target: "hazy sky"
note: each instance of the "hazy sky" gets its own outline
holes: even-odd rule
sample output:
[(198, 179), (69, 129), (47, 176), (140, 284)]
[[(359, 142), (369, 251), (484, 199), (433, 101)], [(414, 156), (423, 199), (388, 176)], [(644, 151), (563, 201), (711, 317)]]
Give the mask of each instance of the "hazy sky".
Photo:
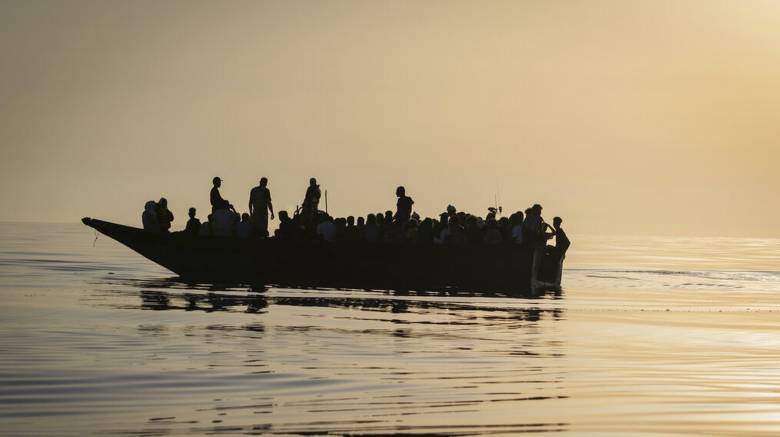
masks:
[(205, 216), (212, 176), (224, 178), (223, 195), (245, 211), (249, 189), (268, 175), (276, 209), (293, 209), (302, 199), (309, 176), (316, 176), (327, 191), (332, 214), (365, 214), (395, 207), (394, 187), (404, 183), (419, 213), (432, 216), (451, 203), (462, 209), (483, 213), (496, 196), (507, 210), (523, 209), (534, 201), (545, 205), (545, 216), (563, 215), (569, 234), (588, 233), (753, 236), (780, 237), (780, 0), (694, 1), (331, 1), (0, 1), (0, 220), (69, 221), (89, 216), (138, 225), (145, 200), (166, 196), (176, 217), (174, 228), (183, 227), (187, 207), (196, 206)]

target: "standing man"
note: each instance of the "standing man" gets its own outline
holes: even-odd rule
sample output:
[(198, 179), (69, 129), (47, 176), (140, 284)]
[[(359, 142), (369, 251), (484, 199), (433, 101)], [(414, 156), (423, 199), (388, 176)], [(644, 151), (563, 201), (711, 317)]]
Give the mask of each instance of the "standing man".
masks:
[(317, 183), (316, 178), (312, 177), (308, 188), (307, 188), (302, 207), (302, 212), (304, 219), (304, 221), (309, 227), (317, 224), (315, 219), (317, 215), (318, 207), (321, 195), (320, 187)]
[(267, 187), (268, 181), (267, 177), (262, 177), (258, 186), (253, 188), (250, 192), (249, 205), (249, 210), (252, 226), (257, 235), (264, 237), (268, 237), (268, 213), (270, 210), (270, 218), (274, 220), (274, 213), (272, 204), (270, 191)]
[(415, 202), (410, 197), (405, 195), (405, 188), (402, 186), (398, 186), (396, 192), (396, 196), (398, 197), (397, 206), (397, 210), (394, 219), (397, 224), (402, 225), (408, 222), (411, 216), (412, 212), (412, 206)]

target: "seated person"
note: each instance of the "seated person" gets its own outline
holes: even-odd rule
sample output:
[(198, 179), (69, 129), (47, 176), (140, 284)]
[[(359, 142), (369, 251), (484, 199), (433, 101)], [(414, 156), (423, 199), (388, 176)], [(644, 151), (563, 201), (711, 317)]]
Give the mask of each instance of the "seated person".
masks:
[(157, 204), (156, 213), (160, 231), (166, 233), (170, 232), (171, 223), (174, 219), (172, 212), (168, 209), (167, 204), (167, 198), (161, 198)]
[(145, 205), (144, 211), (142, 214), (142, 222), (144, 231), (149, 232), (159, 233), (160, 229), (159, 224), (157, 218), (157, 206), (156, 202), (152, 201), (148, 201)]
[(201, 223), (199, 219), (196, 218), (196, 209), (192, 206), (188, 211), (189, 220), (188, 220), (184, 231), (186, 235), (196, 236), (198, 235), (201, 227)]
[(218, 209), (212, 214), (213, 218), (210, 220), (211, 228), (211, 236), (220, 237), (228, 237), (233, 236), (234, 226), (239, 220), (238, 215), (227, 209)]
[(324, 241), (330, 242), (334, 242), (336, 238), (336, 226), (330, 216), (325, 214), (320, 217), (319, 223), (316, 228), (316, 232), (319, 237)]
[(560, 217), (554, 217), (553, 222), (554, 233), (555, 239), (555, 248), (558, 253), (560, 253), (561, 257), (564, 257), (566, 252), (570, 246), (571, 243), (562, 227), (561, 228), (562, 220)]
[(212, 228), (213, 214), (209, 214), (206, 221), (201, 224), (198, 234), (199, 237), (209, 237), (213, 235)]
[(241, 221), (235, 224), (235, 236), (240, 239), (246, 239), (250, 237), (252, 231), (252, 227), (250, 223), (250, 215), (247, 213), (243, 213), (241, 217)]

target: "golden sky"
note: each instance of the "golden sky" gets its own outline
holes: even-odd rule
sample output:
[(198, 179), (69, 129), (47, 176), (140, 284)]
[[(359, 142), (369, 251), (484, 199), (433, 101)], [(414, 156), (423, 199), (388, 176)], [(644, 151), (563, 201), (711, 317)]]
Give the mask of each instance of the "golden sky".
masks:
[(139, 225), (144, 201), (165, 196), (177, 217), (173, 228), (183, 227), (189, 205), (206, 215), (212, 176), (224, 178), (223, 195), (245, 211), (249, 189), (267, 175), (277, 209), (293, 209), (302, 199), (309, 176), (316, 176), (328, 193), (331, 213), (360, 215), (395, 208), (394, 187), (403, 183), (421, 215), (438, 214), (448, 203), (482, 214), (497, 198), (507, 210), (523, 209), (536, 201), (545, 205), (545, 216), (561, 215), (570, 234), (647, 234), (780, 237), (780, 39), (780, 2), (772, 0), (630, 1), (210, 1), (0, 1), (0, 183), (1, 220), (76, 222), (82, 215)]

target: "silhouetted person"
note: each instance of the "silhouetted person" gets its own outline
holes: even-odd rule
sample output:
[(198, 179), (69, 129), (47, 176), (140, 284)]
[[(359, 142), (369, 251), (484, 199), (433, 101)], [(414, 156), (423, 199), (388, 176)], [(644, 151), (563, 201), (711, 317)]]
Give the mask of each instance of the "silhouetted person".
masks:
[(172, 213), (167, 207), (167, 198), (161, 198), (157, 204), (156, 210), (157, 220), (159, 227), (161, 232), (165, 233), (169, 233), (171, 226), (171, 222), (175, 219)]
[(486, 226), (486, 230), (483, 237), (482, 241), (485, 245), (494, 246), (500, 244), (503, 240), (497, 221), (495, 219), (495, 215), (493, 215), (488, 218)]
[(555, 231), (555, 247), (556, 251), (560, 253), (561, 257), (564, 257), (566, 252), (570, 246), (571, 243), (562, 227), (561, 228), (562, 220), (560, 217), (554, 217), (553, 222), (553, 227)]
[(526, 215), (523, 224), (523, 240), (526, 245), (533, 247), (545, 244), (545, 238), (544, 233), (545, 229), (543, 220), (541, 214), (542, 210), (542, 206), (538, 204), (534, 204), (532, 207), (526, 210)]
[(510, 217), (511, 229), (511, 239), (515, 245), (520, 245), (523, 243), (523, 224), (524, 216), (522, 212), (518, 211)]
[(241, 221), (235, 224), (235, 236), (240, 239), (248, 239), (252, 231), (252, 225), (250, 222), (250, 215), (247, 213), (243, 213), (241, 217)]
[(432, 218), (425, 218), (421, 223), (418, 228), (417, 235), (417, 244), (427, 245), (433, 242), (434, 229), (434, 224)]
[(210, 200), (212, 208), (212, 213), (218, 210), (223, 209), (231, 209), (234, 213), (236, 212), (233, 206), (227, 200), (223, 199), (219, 191), (221, 184), (222, 180), (218, 177), (213, 177), (213, 187), (210, 192)]
[(396, 196), (398, 197), (397, 204), (397, 210), (394, 218), (396, 223), (403, 225), (408, 222), (411, 216), (412, 212), (412, 206), (414, 202), (410, 196), (406, 196), (405, 189), (402, 185), (396, 188)]
[(188, 211), (189, 220), (187, 221), (186, 226), (184, 231), (187, 235), (194, 236), (198, 235), (200, 231), (201, 224), (200, 220), (196, 218), (196, 209), (192, 206)]
[(144, 231), (149, 232), (159, 233), (160, 229), (157, 218), (157, 203), (153, 201), (149, 201), (145, 203), (144, 211), (142, 214), (142, 222)]
[(377, 243), (380, 238), (380, 228), (377, 222), (377, 216), (374, 214), (368, 214), (366, 224), (364, 228), (364, 239), (369, 243)]
[(209, 214), (206, 220), (202, 223), (199, 231), (198, 236), (203, 237), (209, 237), (213, 236), (213, 232), (212, 228), (213, 222), (213, 214)]
[(249, 213), (251, 217), (252, 225), (256, 234), (262, 237), (266, 237), (269, 235), (268, 230), (268, 214), (270, 210), (270, 218), (274, 220), (274, 214), (270, 191), (267, 187), (268, 181), (266, 177), (262, 177), (258, 186), (253, 188), (250, 193), (249, 204)]
[(336, 239), (337, 228), (332, 218), (328, 214), (324, 214), (320, 216), (319, 223), (316, 228), (316, 234), (324, 241), (330, 242), (334, 242)]
[(302, 206), (302, 214), (306, 224), (314, 224), (317, 216), (318, 207), (321, 195), (320, 187), (317, 183), (316, 178), (312, 177), (309, 182), (309, 186), (306, 191), (304, 200)]

